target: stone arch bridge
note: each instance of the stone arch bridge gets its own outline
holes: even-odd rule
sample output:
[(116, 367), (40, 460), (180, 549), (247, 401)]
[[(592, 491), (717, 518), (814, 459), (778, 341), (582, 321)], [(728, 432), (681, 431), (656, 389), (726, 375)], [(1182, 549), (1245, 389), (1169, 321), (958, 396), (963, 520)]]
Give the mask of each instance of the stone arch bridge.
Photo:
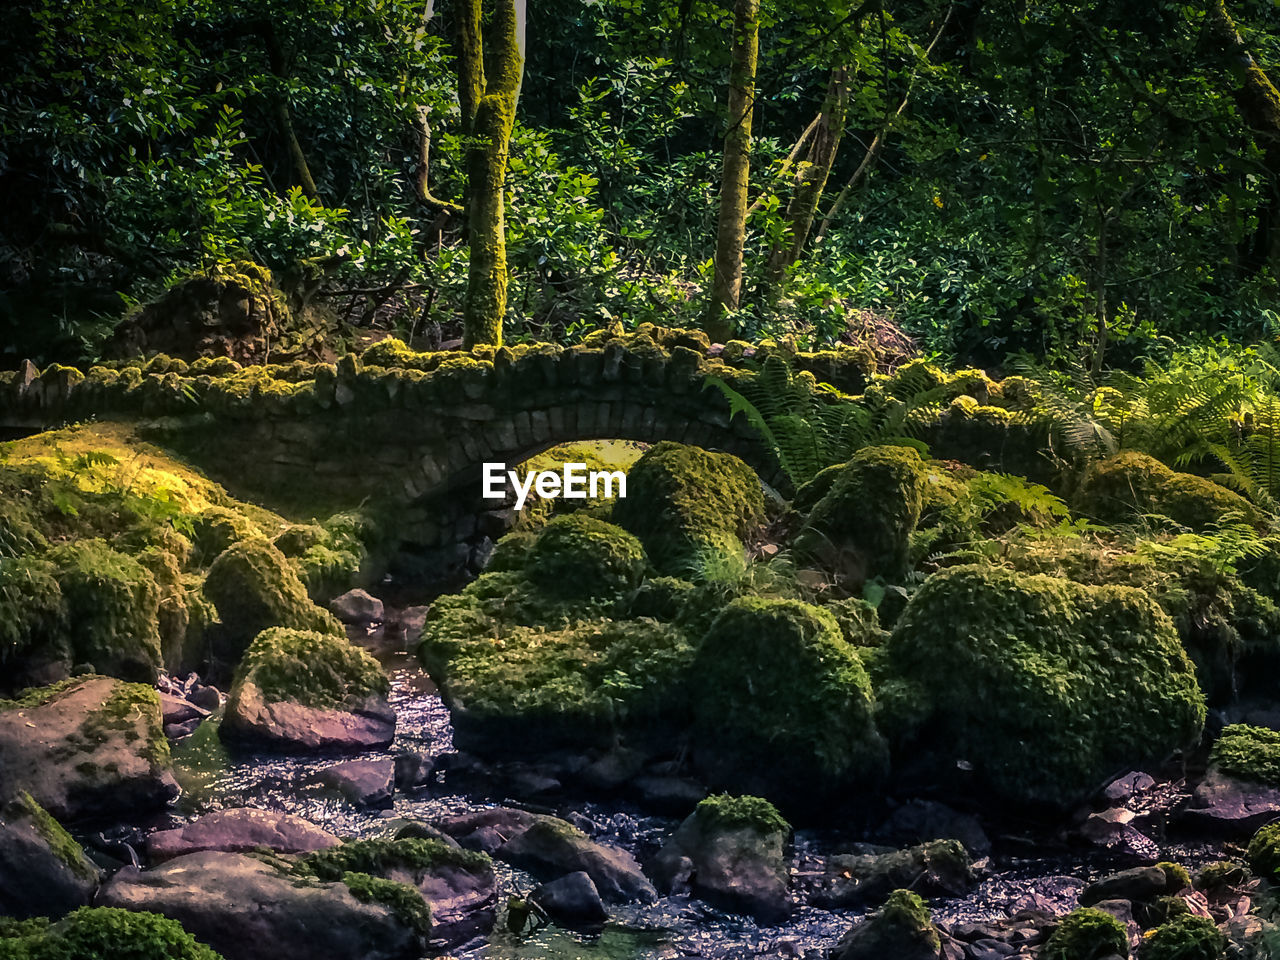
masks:
[[(643, 328), (632, 336), (598, 336), (579, 346), (563, 348), (543, 344), (461, 352), (418, 353), (391, 339), (333, 365), (303, 363), (243, 368), (226, 359), (204, 359), (190, 364), (164, 357), (83, 372), (58, 365), (39, 372), (32, 364), (0, 377), (0, 427), (30, 431), (93, 418), (136, 421), (141, 436), (179, 453), (241, 498), (335, 511), (375, 500), (395, 509), (398, 539), (421, 550), (455, 550), (457, 544), (501, 533), (502, 511), (481, 498), (482, 463), (499, 461), (513, 466), (555, 445), (571, 441), (612, 438), (649, 442), (672, 440), (735, 453), (768, 480), (778, 482), (777, 465), (742, 416), (732, 420), (725, 396), (707, 385), (708, 374), (742, 385), (753, 349), (744, 343), (713, 350), (699, 332)], [(795, 364), (852, 393), (865, 383), (866, 355), (848, 349), (797, 355)]]

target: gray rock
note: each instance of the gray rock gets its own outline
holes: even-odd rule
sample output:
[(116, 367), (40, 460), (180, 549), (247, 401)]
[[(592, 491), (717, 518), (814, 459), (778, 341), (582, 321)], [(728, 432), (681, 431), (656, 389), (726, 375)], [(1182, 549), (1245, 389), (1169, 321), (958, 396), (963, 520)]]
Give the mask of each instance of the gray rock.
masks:
[(1203, 781), (1197, 785), (1188, 808), (1183, 811), (1180, 820), (1183, 825), (1199, 832), (1230, 838), (1249, 838), (1262, 826), (1280, 817), (1280, 789), (1236, 780), (1211, 768)]
[(1114, 917), (1125, 928), (1131, 950), (1136, 949), (1141, 941), (1141, 928), (1134, 918), (1134, 911), (1133, 904), (1127, 899), (1108, 899), (1094, 903), (1093, 907)]
[(1115, 779), (1104, 788), (1103, 794), (1106, 799), (1113, 802), (1126, 800), (1138, 793), (1142, 793), (1152, 788), (1155, 784), (1155, 780), (1148, 774), (1137, 771), (1133, 771)]
[(404, 792), (411, 792), (419, 789), (429, 783), (434, 767), (434, 762), (430, 757), (426, 757), (413, 753), (405, 753), (394, 756), (394, 773), (395, 789)]
[(171, 724), (165, 724), (163, 730), (165, 737), (170, 740), (180, 740), (192, 735), (196, 730), (202, 721), (198, 718), (194, 718), (183, 723)]
[(159, 692), (163, 725), (175, 725), (184, 724), (192, 720), (205, 719), (210, 712), (188, 700), (168, 693)]
[(940, 803), (919, 799), (909, 801), (897, 807), (881, 828), (882, 833), (900, 843), (918, 844), (940, 839), (959, 840), (973, 857), (983, 857), (990, 853), (991, 843), (977, 817), (958, 812)]
[(582, 769), (579, 774), (582, 781), (589, 786), (599, 790), (614, 791), (639, 774), (644, 766), (647, 757), (641, 752), (623, 747), (616, 747)]
[(353, 760), (340, 763), (320, 771), (317, 778), (322, 783), (335, 789), (351, 803), (358, 807), (375, 808), (389, 807), (392, 803), (395, 775), (395, 763), (390, 757), (374, 760)]
[(58, 918), (79, 907), (88, 905), (98, 884), (99, 870), (83, 854), (79, 847), (52, 818), (27, 796), (22, 796), (0, 807), (0, 915), (22, 919), (34, 917)]
[(1167, 875), (1163, 868), (1156, 866), (1132, 868), (1118, 872), (1086, 886), (1079, 896), (1080, 906), (1092, 906), (1103, 901), (1114, 900), (1139, 901), (1174, 892), (1177, 883)]
[(829, 856), (826, 861), (825, 877), (820, 881), (811, 898), (813, 905), (829, 908), (846, 909), (880, 905), (896, 888), (910, 889), (924, 896), (962, 896), (978, 882), (967, 852), (959, 840), (940, 840), (888, 853), (863, 853)]
[(25, 790), (57, 819), (67, 821), (94, 818), (133, 818), (146, 811), (163, 809), (179, 792), (171, 772), (158, 705), (127, 702), (132, 695), (119, 680), (91, 675), (73, 683), (38, 706), (0, 709), (0, 780), (7, 791)]
[(283, 957), (305, 956), (310, 960), (416, 960), (426, 949), (425, 937), (400, 919), (390, 906), (358, 901), (344, 884), (309, 881), (283, 872), (274, 866), (243, 854), (210, 851), (181, 856), (146, 872), (130, 867), (120, 870), (98, 894), (96, 905), (155, 912), (180, 922), (186, 930), (224, 956), (238, 960), (279, 960)]
[(498, 848), (495, 853), (497, 858), (526, 870), (541, 878), (554, 879), (572, 872), (583, 871), (591, 877), (603, 899), (612, 903), (638, 900), (650, 902), (656, 899), (656, 892), (631, 854), (625, 850), (593, 841), (575, 827), (558, 818), (538, 816), (534, 823)]
[(830, 954), (831, 960), (932, 960), (938, 960), (942, 947), (940, 934), (932, 922), (920, 923), (905, 911), (893, 909), (892, 904), (854, 925), (841, 939)]
[(341, 842), (339, 838), (304, 819), (287, 813), (246, 808), (232, 808), (212, 813), (174, 829), (154, 832), (147, 838), (147, 853), (153, 863), (163, 862), (180, 856), (203, 851), (248, 852), (261, 848), (289, 854), (305, 853), (336, 846)]
[(647, 806), (659, 812), (682, 817), (690, 813), (700, 801), (706, 798), (709, 792), (706, 786), (694, 780), (682, 777), (662, 775), (643, 775), (632, 780), (632, 787), (638, 792), (643, 803)]
[(547, 915), (563, 925), (571, 927), (600, 925), (607, 919), (608, 914), (596, 886), (586, 872), (578, 871), (535, 889), (528, 898), (545, 911)]
[(216, 687), (209, 685), (201, 685), (194, 688), (189, 695), (190, 702), (210, 712), (217, 710), (222, 705), (221, 692)]
[(748, 914), (763, 923), (779, 923), (791, 914), (792, 908), (784, 850), (786, 831), (765, 829), (752, 824), (724, 822), (696, 812), (687, 817), (646, 867), (660, 889), (669, 893), (688, 881), (692, 894), (725, 910)]
[(315, 708), (289, 701), (268, 701), (255, 683), (246, 679), (236, 688), (219, 731), (225, 741), (289, 753), (351, 753), (388, 746), (394, 740), (396, 720), (394, 712), (382, 697), (371, 696), (347, 709)]
[(354, 589), (330, 601), (330, 610), (343, 624), (364, 625), (382, 621), (384, 616), (384, 603), (379, 599), (374, 597), (362, 589)]

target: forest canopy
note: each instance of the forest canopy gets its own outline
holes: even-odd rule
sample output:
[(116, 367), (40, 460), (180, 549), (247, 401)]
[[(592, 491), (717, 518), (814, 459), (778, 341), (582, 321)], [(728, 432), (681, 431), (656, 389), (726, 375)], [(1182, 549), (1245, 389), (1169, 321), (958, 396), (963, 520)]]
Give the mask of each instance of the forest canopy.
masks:
[[(264, 267), (290, 306), (314, 308), (317, 339), (372, 325), (437, 342), (454, 338), (479, 307), (468, 299), (469, 271), (505, 281), (505, 302), (484, 300), (507, 339), (573, 339), (610, 322), (697, 326), (717, 317), (735, 337), (793, 336), (806, 345), (862, 337), (881, 320), (897, 325), (927, 351), (989, 366), (1015, 351), (1123, 365), (1187, 337), (1259, 338), (1272, 332), (1280, 254), (1280, 10), (1266, 0), (1128, 5), (991, 0), (830, 2), (758, 0), (549, 0), (532, 5), (449, 0), (23, 0), (0, 9), (4, 78), (0, 97), (0, 363), (95, 360), (118, 326), (181, 280), (246, 260)], [(744, 178), (739, 294), (727, 301), (717, 289), (733, 143)], [(501, 254), (475, 240), (482, 180), (499, 199)], [(489, 155), (509, 111), (509, 156)], [(746, 28), (759, 49), (747, 64)]]

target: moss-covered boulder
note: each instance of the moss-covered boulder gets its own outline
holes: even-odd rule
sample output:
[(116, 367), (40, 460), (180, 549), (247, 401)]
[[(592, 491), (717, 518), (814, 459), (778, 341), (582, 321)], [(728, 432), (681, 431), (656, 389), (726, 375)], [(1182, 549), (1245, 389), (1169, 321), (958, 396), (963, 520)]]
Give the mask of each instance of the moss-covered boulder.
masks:
[(23, 918), (40, 917), (59, 917), (79, 907), (88, 905), (97, 886), (99, 871), (85, 856), (78, 843), (27, 792), (20, 792), (14, 799), (0, 807), (0, 916)]
[(832, 479), (828, 491), (817, 501), (796, 538), (795, 549), (803, 557), (838, 573), (855, 587), (868, 578), (879, 576), (896, 583), (904, 578), (908, 567), (910, 539), (920, 519), (925, 487), (926, 468), (917, 451), (909, 447), (883, 446), (866, 448), (858, 452)]
[(1129, 956), (1129, 942), (1125, 927), (1112, 914), (1093, 908), (1080, 908), (1067, 915), (1053, 931), (1040, 954), (1041, 960), (1102, 960), (1113, 955), (1124, 958)]
[(162, 732), (159, 698), (154, 688), (97, 676), (73, 678), (49, 687), (29, 690), (14, 700), (0, 700), (0, 769), (5, 789), (27, 791), (38, 804), (62, 821), (136, 816), (145, 811), (162, 809), (178, 792), (170, 770), (169, 745)]
[(837, 854), (828, 857), (810, 900), (813, 905), (832, 909), (863, 909), (880, 905), (897, 888), (908, 888), (928, 896), (961, 897), (971, 891), (979, 879), (964, 845), (957, 840), (936, 840), (886, 853), (859, 853)]
[(759, 480), (749, 466), (735, 456), (671, 442), (654, 444), (628, 472), (627, 496), (618, 500), (613, 510), (612, 520), (639, 537), (653, 565), (663, 574), (682, 576), (700, 573), (707, 565), (743, 555), (742, 538), (764, 521), (764, 500)]
[(1228, 941), (1211, 919), (1195, 916), (1180, 916), (1160, 926), (1144, 940), (1138, 954), (1139, 960), (1220, 960), (1224, 956)]
[(1183, 526), (1199, 531), (1219, 522), (1233, 519), (1255, 524), (1261, 522), (1262, 514), (1255, 506), (1236, 493), (1200, 476), (1176, 472), (1151, 456), (1135, 451), (1125, 451), (1091, 466), (1075, 496), (1075, 508), (1083, 515), (1108, 523), (1132, 522), (1144, 515), (1154, 514), (1166, 517)]
[(264, 537), (262, 532), (244, 513), (221, 506), (211, 506), (197, 514), (192, 520), (193, 544), (199, 557), (207, 564), (231, 546), (244, 540)]
[(521, 626), (490, 616), (474, 597), (465, 595), (436, 602), (426, 623), (419, 652), (452, 712), (456, 744), (468, 750), (517, 754), (560, 747), (609, 746), (620, 734), (633, 741), (667, 743), (688, 724), (689, 715), (686, 681), (694, 647), (679, 626), (648, 620), (625, 621), (589, 620), (558, 627)]
[(637, 538), (619, 527), (580, 512), (553, 518), (539, 531), (525, 558), (524, 568), (530, 581), (538, 588), (566, 598), (618, 600), (635, 590), (643, 576), (646, 560), (644, 550)]
[(266, 539), (250, 539), (235, 543), (216, 558), (210, 567), (204, 585), (204, 593), (215, 606), (220, 622), (218, 652), (226, 661), (236, 662), (255, 637), (271, 627), (282, 627), (346, 637), (342, 627), (330, 614), (313, 603), (292, 564)]
[(745, 597), (734, 601), (716, 618), (698, 651), (690, 673), (690, 689), (695, 712), (695, 758), (713, 780), (737, 790), (746, 790), (773, 798), (818, 800), (829, 792), (855, 782), (864, 788), (881, 780), (887, 769), (887, 748), (873, 721), (874, 703), (870, 682), (857, 653), (843, 641), (838, 624), (829, 612), (802, 602)]
[(12, 686), (27, 686), (64, 678), (71, 664), (71, 650), (67, 628), (67, 610), (53, 564), (40, 558), (28, 556), (0, 557), (0, 674), (8, 674), (0, 679), (0, 692)]
[(771, 803), (758, 797), (720, 795), (704, 799), (645, 867), (661, 891), (672, 892), (692, 869), (691, 893), (730, 912), (749, 914), (762, 923), (777, 923), (790, 914), (792, 907), (784, 847), (792, 828)]
[(157, 622), (159, 591), (153, 575), (134, 558), (114, 549), (105, 540), (95, 539), (62, 544), (49, 554), (66, 604), (74, 663), (90, 663), (98, 672), (132, 681), (153, 682), (163, 661)]
[(941, 949), (941, 940), (927, 906), (917, 894), (903, 889), (894, 891), (880, 910), (855, 925), (841, 939), (831, 953), (831, 960), (880, 960), (891, 957), (897, 960), (937, 960)]
[(7, 937), (0, 932), (0, 960), (168, 960), (222, 960), (221, 956), (187, 933), (180, 924), (157, 913), (106, 907), (82, 907), (60, 922), (51, 925), (44, 923), (27, 925), (24, 936)]
[(931, 776), (945, 776), (959, 765), (970, 767), (1002, 797), (1015, 802), (1069, 803), (1091, 790), (1116, 768), (1134, 769), (1197, 741), (1205, 718), (1205, 706), (1193, 669), (1166, 614), (1146, 594), (1126, 587), (1092, 587), (1044, 576), (1025, 576), (995, 567), (963, 566), (936, 573), (914, 595), (877, 661), (882, 727), (893, 734), (898, 749)]
[(318, 880), (291, 862), (268, 857), (219, 852), (202, 852), (179, 857), (147, 871), (129, 867), (118, 872), (100, 891), (97, 902), (105, 906), (154, 911), (181, 923), (182, 927), (229, 958), (240, 960), (278, 960), (283, 957), (305, 956), (317, 960), (416, 960), (424, 955), (431, 928), (430, 909), (414, 887), (352, 871), (333, 882)]
[(250, 645), (235, 676), (220, 731), (223, 739), (284, 752), (306, 753), (359, 751), (388, 745), (394, 739), (395, 715), (385, 700), (390, 684), (377, 661), (344, 638), (328, 634), (278, 627), (263, 631)]
[(1243, 724), (1231, 724), (1223, 729), (1213, 746), (1205, 775), (1195, 787), (1190, 804), (1182, 811), (1181, 820), (1201, 832), (1242, 839), (1249, 836), (1262, 825), (1280, 816), (1280, 731)]
[(308, 854), (300, 859), (299, 870), (324, 881), (336, 881), (353, 872), (405, 884), (417, 889), (430, 908), (435, 937), (448, 936), (448, 928), (466, 926), (472, 935), (493, 921), (491, 913), (497, 899), (497, 880), (490, 857), (482, 853), (469, 851), (433, 838), (406, 838), (390, 840), (357, 840)]
[(1272, 823), (1260, 828), (1250, 841), (1248, 848), (1248, 862), (1254, 873), (1273, 882), (1280, 881), (1280, 823)]

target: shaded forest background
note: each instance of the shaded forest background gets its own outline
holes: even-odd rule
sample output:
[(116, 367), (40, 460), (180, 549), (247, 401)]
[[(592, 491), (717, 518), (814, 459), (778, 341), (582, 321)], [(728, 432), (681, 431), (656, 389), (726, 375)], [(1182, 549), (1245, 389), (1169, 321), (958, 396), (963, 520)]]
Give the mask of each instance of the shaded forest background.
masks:
[[(1130, 5), (987, 0), (865, 3), (765, 0), (761, 23), (742, 303), (733, 320), (741, 337), (794, 335), (803, 344), (874, 336), (883, 317), (931, 352), (988, 366), (1021, 349), (1049, 359), (1083, 357), (1122, 365), (1169, 351), (1177, 340), (1218, 337), (1244, 342), (1274, 335), (1280, 255), (1280, 101), (1267, 71), (1280, 60), (1280, 9), (1268, 0)], [(246, 259), (266, 266), (291, 304), (318, 306), (317, 340), (375, 324), (431, 344), (457, 335), (467, 274), (465, 138), (459, 120), (455, 0), (25, 0), (0, 10), (0, 363), (96, 358), (118, 324), (178, 281)], [(700, 324), (711, 279), (730, 61), (732, 9), (706, 0), (541, 0), (529, 8), (527, 55), (508, 174), (509, 339), (574, 339), (606, 323)], [(792, 204), (819, 128), (829, 131), (836, 82), (844, 121), (807, 241), (794, 263), (778, 264), (793, 238)]]

